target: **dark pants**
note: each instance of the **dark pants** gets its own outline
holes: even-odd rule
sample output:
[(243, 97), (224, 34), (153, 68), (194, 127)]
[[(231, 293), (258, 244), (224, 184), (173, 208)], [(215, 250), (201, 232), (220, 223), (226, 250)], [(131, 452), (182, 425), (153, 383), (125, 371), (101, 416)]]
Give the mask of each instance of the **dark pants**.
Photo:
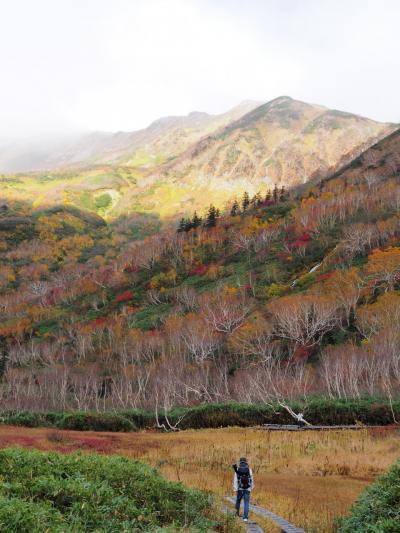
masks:
[(244, 513), (243, 517), (244, 519), (248, 519), (249, 511), (250, 491), (248, 490), (238, 490), (237, 492), (236, 505), (235, 505), (237, 513), (239, 514), (240, 506), (242, 498), (244, 499)]
[(305, 422), (303, 421), (297, 421), (297, 425), (300, 429), (301, 428), (305, 427)]

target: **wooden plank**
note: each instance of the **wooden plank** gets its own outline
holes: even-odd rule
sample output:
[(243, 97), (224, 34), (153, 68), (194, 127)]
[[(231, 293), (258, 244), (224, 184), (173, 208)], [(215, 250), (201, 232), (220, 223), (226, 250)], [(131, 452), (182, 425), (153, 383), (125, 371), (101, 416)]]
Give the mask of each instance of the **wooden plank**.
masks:
[[(250, 521), (244, 523), (247, 533), (265, 533), (261, 526), (254, 521)], [(233, 514), (225, 505), (222, 509), (224, 513), (226, 513), (230, 512)]]
[[(249, 509), (259, 515), (269, 519), (275, 523), (275, 524), (281, 528), (284, 533), (307, 533), (303, 529), (299, 528), (272, 512), (266, 509), (256, 505), (250, 504)], [(235, 497), (226, 497), (225, 499), (231, 503), (235, 504)]]
[(266, 424), (261, 427), (265, 430), (270, 431), (318, 431), (341, 430), (362, 430), (380, 427), (382, 426), (373, 426), (351, 425), (343, 425), (321, 426), (309, 426), (299, 427), (296, 425), (274, 424)]

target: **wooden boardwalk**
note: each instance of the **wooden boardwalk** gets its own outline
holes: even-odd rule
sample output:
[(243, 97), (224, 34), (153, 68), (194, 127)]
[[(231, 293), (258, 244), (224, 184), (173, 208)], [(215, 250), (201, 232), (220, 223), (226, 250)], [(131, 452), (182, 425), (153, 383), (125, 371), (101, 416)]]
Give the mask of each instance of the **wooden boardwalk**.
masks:
[[(257, 523), (253, 521), (248, 521), (250, 522), (244, 523), (244, 524), (246, 528), (246, 532), (249, 533), (265, 533), (263, 529)], [(223, 506), (222, 511), (225, 513), (229, 513), (233, 514), (233, 510), (229, 509), (225, 506)]]
[[(250, 510), (255, 513), (259, 515), (269, 519), (281, 528), (282, 532), (287, 533), (306, 533), (303, 529), (299, 528), (287, 521), (281, 517), (264, 508), (254, 505), (250, 504)], [(225, 499), (231, 503), (235, 504), (235, 497), (226, 497)], [(250, 531), (256, 533), (257, 530), (247, 530)], [(258, 525), (258, 531), (262, 530)]]
[(341, 430), (357, 430), (374, 428), (379, 426), (348, 425), (342, 425), (320, 426), (315, 425), (300, 427), (296, 425), (284, 424), (263, 424), (262, 429), (269, 431), (318, 431)]
[(247, 522), (246, 525), (247, 533), (265, 533), (264, 531), (257, 523), (253, 522)]

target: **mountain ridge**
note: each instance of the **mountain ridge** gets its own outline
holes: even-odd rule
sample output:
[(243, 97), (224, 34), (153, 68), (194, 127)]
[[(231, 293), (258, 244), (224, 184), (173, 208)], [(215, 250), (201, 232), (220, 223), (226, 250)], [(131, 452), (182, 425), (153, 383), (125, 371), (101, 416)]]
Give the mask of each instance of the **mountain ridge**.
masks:
[[(381, 124), (364, 117), (300, 101), (286, 96), (274, 99), (256, 108), (214, 133), (204, 137), (171, 163), (166, 164), (167, 172), (177, 167), (181, 174), (190, 173), (190, 168), (199, 173), (199, 166), (202, 175), (213, 174), (217, 177), (233, 176), (252, 171), (259, 177), (265, 176), (261, 165), (278, 167), (284, 164), (285, 159), (291, 162), (290, 152), (294, 149), (298, 151), (296, 163), (299, 169), (302, 160), (312, 157), (320, 161), (316, 164), (310, 164), (302, 170), (308, 177), (322, 165), (324, 169), (321, 175), (326, 175), (339, 160), (335, 152), (340, 152), (340, 157), (346, 156), (350, 158), (387, 134), (396, 127), (392, 124)], [(284, 171), (274, 168), (268, 185), (278, 182), (290, 185)], [(332, 139), (335, 135), (335, 130), (342, 130), (343, 135), (337, 139), (331, 154), (321, 154), (322, 149), (326, 150), (331, 139), (327, 139), (329, 133)], [(226, 141), (228, 150), (225, 158), (226, 168), (216, 168), (222, 161), (215, 152), (224, 150)], [(317, 145), (315, 150), (311, 151), (313, 141)], [(199, 161), (200, 155), (204, 153), (204, 161)], [(268, 150), (267, 142), (275, 146)], [(235, 168), (236, 161), (240, 162), (241, 166)], [(265, 130), (260, 132), (260, 126)], [(273, 156), (278, 156), (276, 162)]]
[(110, 221), (124, 215), (145, 220), (173, 221), (197, 209), (202, 211), (210, 201), (221, 208), (236, 195), (263, 193), (276, 185), (290, 188), (329, 175), (395, 129), (393, 124), (379, 123), (367, 118), (282, 96), (260, 105), (256, 102), (245, 101), (223, 115), (211, 115), (201, 112), (193, 112), (183, 117), (171, 116), (153, 121), (146, 129), (135, 132), (95, 133), (86, 136), (86, 141), (53, 155), (55, 161), (62, 160), (65, 165), (53, 170), (39, 171), (10, 175), (3, 180), (3, 198), (32, 202), (35, 207), (48, 207), (56, 204), (69, 205), (94, 212)]

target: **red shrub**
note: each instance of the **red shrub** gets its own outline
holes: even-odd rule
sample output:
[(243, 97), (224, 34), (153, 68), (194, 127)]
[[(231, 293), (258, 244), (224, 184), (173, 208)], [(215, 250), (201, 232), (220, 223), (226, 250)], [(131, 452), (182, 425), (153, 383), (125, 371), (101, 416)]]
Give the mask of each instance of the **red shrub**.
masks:
[(128, 290), (127, 290), (122, 293), (116, 296), (115, 300), (118, 302), (123, 302), (128, 301), (133, 299), (134, 295), (132, 291)]
[(92, 323), (94, 327), (99, 328), (97, 327), (101, 327), (106, 324), (106, 319), (101, 317), (97, 318), (92, 322)]
[(46, 305), (55, 305), (55, 304), (59, 298), (63, 295), (63, 289), (58, 287), (56, 287), (52, 289), (51, 290), (44, 300)]
[(311, 354), (312, 350), (310, 347), (306, 346), (300, 346), (295, 349), (293, 356), (295, 360), (296, 361), (300, 361), (307, 360)]
[(323, 281), (328, 279), (332, 276), (333, 272), (329, 272), (327, 273), (321, 274), (315, 279), (318, 281)]
[(28, 436), (14, 435), (10, 436), (3, 437), (0, 441), (0, 448), (4, 448), (10, 446), (15, 446), (15, 445), (23, 447), (33, 447), (37, 446), (37, 438)]
[(74, 443), (75, 447), (83, 448), (85, 449), (89, 449), (98, 453), (108, 453), (112, 451), (113, 441), (108, 439), (102, 439), (90, 437), (86, 437)]
[(309, 242), (311, 239), (311, 235), (309, 234), (310, 233), (304, 232), (296, 239), (303, 242)]
[(305, 232), (303, 233), (297, 237), (295, 241), (291, 243), (292, 246), (296, 248), (300, 248), (306, 246), (308, 242), (312, 241), (311, 240), (311, 236), (307, 233)]
[(189, 273), (189, 275), (200, 275), (200, 276), (204, 275), (207, 271), (208, 267), (205, 265), (201, 265), (192, 269)]
[(124, 272), (129, 273), (134, 273), (139, 271), (140, 269), (140, 267), (138, 266), (127, 266), (124, 268)]
[(55, 449), (57, 452), (65, 454), (74, 452), (75, 451), (76, 451), (73, 447), (65, 446), (57, 446)]

